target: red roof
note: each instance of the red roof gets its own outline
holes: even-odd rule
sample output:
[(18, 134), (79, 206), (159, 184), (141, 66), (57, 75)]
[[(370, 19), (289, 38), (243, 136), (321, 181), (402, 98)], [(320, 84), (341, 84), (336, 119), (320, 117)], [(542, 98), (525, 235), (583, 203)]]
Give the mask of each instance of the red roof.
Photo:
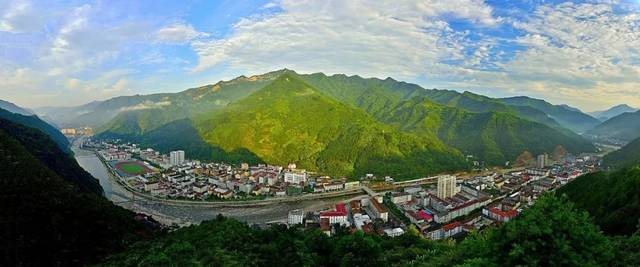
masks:
[(320, 212), (320, 216), (323, 217), (336, 217), (345, 216), (347, 215), (347, 211), (344, 203), (339, 203), (337, 204), (336, 205), (336, 210), (334, 211), (326, 211)]
[(511, 210), (505, 211), (503, 211), (495, 207), (491, 207), (490, 209), (489, 207), (489, 211), (498, 215), (504, 218), (513, 218), (517, 216), (518, 214), (519, 213), (515, 210), (509, 209)]
[(456, 221), (456, 222), (451, 223), (443, 226), (443, 230), (446, 231), (450, 231), (456, 228), (461, 226), (461, 223)]
[(421, 219), (430, 220), (433, 218), (433, 215), (426, 212), (427, 211), (422, 210), (418, 212), (418, 215)]

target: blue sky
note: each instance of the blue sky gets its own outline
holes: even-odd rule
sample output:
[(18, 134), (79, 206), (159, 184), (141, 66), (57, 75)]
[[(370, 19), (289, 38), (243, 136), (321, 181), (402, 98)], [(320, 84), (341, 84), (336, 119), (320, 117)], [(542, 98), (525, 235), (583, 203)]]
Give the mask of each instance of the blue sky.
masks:
[(0, 0), (0, 98), (28, 107), (76, 105), (121, 95), (174, 92), (239, 76), (258, 74), (287, 67), (301, 73), (322, 72), (397, 79), (420, 84), (424, 87), (472, 91), (496, 97), (522, 95), (544, 98), (553, 103), (566, 103), (588, 111), (623, 103), (640, 106), (640, 4), (637, 0), (551, 1), (440, 0), (422, 1), (334, 1), (328, 0), (234, 1), (58, 1)]

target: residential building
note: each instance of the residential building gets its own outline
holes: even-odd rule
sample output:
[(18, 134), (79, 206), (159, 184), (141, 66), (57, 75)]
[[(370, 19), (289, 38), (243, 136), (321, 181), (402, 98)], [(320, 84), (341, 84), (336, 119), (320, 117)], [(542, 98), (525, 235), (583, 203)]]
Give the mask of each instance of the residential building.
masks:
[(288, 225), (293, 225), (302, 224), (304, 219), (304, 211), (300, 209), (296, 209), (296, 210), (289, 211), (288, 216)]
[(382, 219), (384, 222), (388, 221), (388, 210), (375, 198), (373, 197), (369, 199), (367, 207), (367, 212), (374, 217)]
[(306, 183), (307, 179), (307, 172), (304, 170), (289, 170), (284, 173), (284, 182), (292, 184), (295, 184)]
[(179, 151), (171, 151), (170, 154), (170, 165), (173, 166), (177, 166), (185, 162), (185, 152), (181, 150), (177, 150)]
[(445, 199), (451, 197), (457, 193), (456, 184), (456, 178), (455, 176), (447, 175), (438, 176), (437, 193), (438, 198)]
[(338, 203), (337, 202), (335, 211), (326, 211), (320, 212), (320, 219), (328, 219), (330, 224), (334, 224), (338, 223), (344, 225), (348, 225), (348, 220), (347, 215), (348, 215), (346, 207), (344, 203)]

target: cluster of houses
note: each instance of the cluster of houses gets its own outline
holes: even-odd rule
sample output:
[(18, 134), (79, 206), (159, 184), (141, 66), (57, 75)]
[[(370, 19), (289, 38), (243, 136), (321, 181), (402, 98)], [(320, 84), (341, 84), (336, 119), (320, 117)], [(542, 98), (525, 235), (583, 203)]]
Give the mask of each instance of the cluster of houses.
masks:
[(335, 232), (335, 227), (347, 227), (354, 231), (376, 232), (382, 235), (396, 236), (405, 232), (410, 225), (414, 225), (425, 237), (433, 240), (462, 237), (469, 232), (481, 229), (493, 224), (501, 224), (514, 219), (526, 208), (531, 206), (542, 193), (555, 189), (583, 174), (592, 171), (599, 162), (599, 158), (589, 155), (556, 164), (552, 164), (543, 168), (531, 168), (499, 174), (472, 177), (468, 179), (458, 179), (454, 176), (445, 175), (437, 177), (437, 185), (407, 187), (386, 193), (382, 196), (370, 197), (344, 204), (338, 204), (335, 209), (325, 211), (304, 213), (298, 209), (289, 213), (288, 224), (301, 224), (307, 227), (318, 227), (328, 234)]
[(108, 161), (128, 161), (134, 157), (158, 167), (163, 171), (130, 177), (121, 177), (133, 188), (155, 196), (180, 199), (219, 200), (243, 198), (254, 198), (294, 196), (311, 193), (321, 193), (346, 190), (358, 190), (360, 186), (360, 181), (348, 181), (344, 178), (337, 179), (327, 176), (315, 176), (303, 169), (298, 169), (295, 163), (290, 164), (286, 167), (261, 164), (253, 166), (243, 162), (239, 167), (223, 163), (207, 163), (194, 160), (185, 160), (183, 151), (174, 151), (168, 154), (163, 154), (150, 148), (141, 149), (135, 144), (116, 144), (104, 142), (90, 144), (98, 150), (101, 157)]

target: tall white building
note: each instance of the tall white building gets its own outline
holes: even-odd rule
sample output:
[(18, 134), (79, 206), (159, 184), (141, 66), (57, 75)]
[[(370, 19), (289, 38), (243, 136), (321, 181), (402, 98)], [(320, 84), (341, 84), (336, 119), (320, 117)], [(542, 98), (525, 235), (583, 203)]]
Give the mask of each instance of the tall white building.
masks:
[(456, 178), (455, 176), (447, 175), (443, 175), (438, 177), (437, 193), (437, 197), (441, 199), (445, 199), (453, 196), (457, 193), (456, 182)]
[(290, 225), (302, 224), (304, 219), (304, 211), (300, 209), (295, 210), (289, 211), (288, 216), (288, 225), (292, 226)]
[(306, 183), (307, 179), (307, 174), (305, 170), (297, 170), (293, 171), (289, 171), (285, 172), (284, 177), (284, 181), (287, 183), (293, 184), (297, 184), (302, 183), (300, 182)]
[(172, 166), (176, 166), (181, 164), (184, 163), (185, 159), (185, 152), (181, 150), (177, 150), (179, 151), (171, 151), (170, 154), (170, 165)]

